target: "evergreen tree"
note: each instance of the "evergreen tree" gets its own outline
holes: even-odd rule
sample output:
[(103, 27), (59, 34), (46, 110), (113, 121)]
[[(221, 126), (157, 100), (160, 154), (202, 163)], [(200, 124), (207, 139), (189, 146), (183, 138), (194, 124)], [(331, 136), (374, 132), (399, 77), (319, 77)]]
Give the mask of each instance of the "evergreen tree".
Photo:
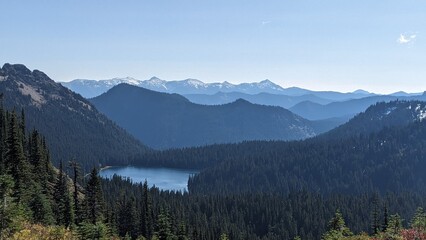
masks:
[(375, 196), (373, 202), (372, 222), (372, 229), (373, 235), (377, 235), (379, 233), (380, 229), (379, 217), (378, 204), (378, 200), (377, 196)]
[(6, 119), (6, 114), (4, 110), (3, 101), (3, 95), (1, 92), (0, 97), (0, 172), (3, 173), (4, 171), (5, 152), (6, 152), (5, 148), (6, 148), (5, 144), (6, 134), (6, 126), (7, 128)]
[(168, 212), (163, 209), (161, 209), (159, 216), (158, 214), (157, 227), (157, 233), (156, 235), (158, 236), (159, 240), (170, 240), (174, 238), (174, 236), (172, 232), (171, 223), (171, 221)]
[(85, 206), (86, 217), (85, 215), (86, 220), (93, 224), (95, 224), (99, 221), (103, 220), (104, 209), (103, 196), (97, 169), (93, 168), (92, 172), (90, 174), (89, 179), (86, 186), (85, 202), (84, 206)]
[(49, 164), (43, 150), (42, 142), (41, 141), (40, 136), (37, 130), (33, 130), (30, 137), (29, 142), (30, 149), (29, 154), (29, 160), (32, 166), (33, 170), (33, 177), (34, 181), (38, 183), (42, 188), (43, 193), (47, 194), (48, 190), (48, 180), (49, 173), (48, 168)]
[(423, 208), (419, 207), (420, 208), (417, 208), (415, 213), (412, 219), (410, 224), (412, 228), (418, 229), (424, 231), (426, 231), (426, 214)]
[(402, 220), (398, 213), (393, 215), (391, 215), (389, 219), (388, 227), (386, 232), (394, 235), (399, 234), (399, 233), (402, 228)]
[(81, 216), (82, 215), (79, 197), (78, 196), (78, 184), (80, 173), (80, 168), (79, 164), (75, 161), (74, 160), (69, 162), (69, 166), (72, 168), (73, 174), (73, 204), (75, 215), (75, 222), (76, 224), (80, 223), (82, 219)]
[(187, 240), (189, 239), (187, 235), (187, 230), (185, 224), (182, 222), (179, 226), (177, 237), (178, 240)]
[(50, 202), (46, 195), (42, 193), (41, 189), (35, 191), (30, 205), (30, 207), (33, 213), (32, 220), (37, 223), (41, 223), (46, 225), (50, 225), (54, 223), (55, 222)]
[(54, 210), (56, 218), (56, 223), (59, 225), (63, 225), (67, 227), (71, 225), (74, 221), (74, 215), (72, 207), (71, 199), (69, 193), (66, 180), (66, 176), (63, 172), (62, 160), (59, 166), (59, 172), (57, 180), (54, 191), (55, 210)]
[(25, 213), (24, 215), (24, 210), (20, 204), (15, 202), (13, 197), (14, 181), (12, 175), (0, 175), (0, 239), (6, 239), (9, 234), (19, 229), (22, 223), (26, 218)]
[(26, 141), (26, 135), (25, 118), (25, 114), (24, 109), (21, 109), (21, 118), (19, 124), (20, 131), (21, 137), (22, 145), (24, 148), (25, 151)]
[(135, 230), (136, 230), (136, 225), (135, 227), (136, 220), (135, 205), (135, 201), (132, 197), (132, 199), (128, 199), (123, 193), (117, 203), (116, 213), (117, 211), (117, 224), (118, 232), (120, 236), (130, 235), (132, 238), (136, 238), (137, 234)]
[(14, 186), (14, 196), (18, 202), (24, 205), (24, 206), (28, 206), (30, 196), (31, 196), (30, 190), (32, 185), (31, 182), (31, 176), (30, 167), (28, 162), (25, 156), (22, 144), (22, 135), (18, 126), (16, 114), (12, 112), (8, 130), (7, 146), (6, 159), (5, 163), (6, 173), (10, 174), (13, 178), (15, 183)]
[(323, 239), (326, 240), (336, 240), (341, 239), (344, 237), (353, 235), (352, 234), (352, 233), (348, 227), (346, 225), (342, 215), (339, 210), (337, 210), (334, 217), (331, 219), (328, 225), (328, 231), (323, 235)]
[(152, 206), (152, 202), (147, 181), (145, 180), (143, 185), (143, 189), (142, 191), (143, 195), (142, 200), (143, 198), (143, 203), (141, 217), (141, 228), (142, 235), (148, 239), (152, 238), (153, 230), (153, 217), (152, 219), (153, 213)]
[(384, 206), (384, 211), (382, 231), (385, 232), (386, 232), (388, 225), (388, 209), (386, 203)]

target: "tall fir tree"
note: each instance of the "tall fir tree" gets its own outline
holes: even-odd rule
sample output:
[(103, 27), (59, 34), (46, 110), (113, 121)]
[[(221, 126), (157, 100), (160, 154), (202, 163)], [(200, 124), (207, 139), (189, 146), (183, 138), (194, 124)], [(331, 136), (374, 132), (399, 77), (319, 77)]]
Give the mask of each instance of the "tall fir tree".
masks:
[(382, 230), (383, 232), (387, 232), (386, 231), (388, 227), (389, 221), (389, 216), (387, 204), (385, 204), (384, 207), (383, 223)]
[(375, 196), (373, 200), (373, 204), (372, 221), (372, 232), (375, 236), (376, 235), (379, 233), (380, 229), (380, 223), (378, 205), (378, 198), (375, 194)]
[(85, 220), (95, 225), (98, 221), (102, 221), (104, 216), (104, 205), (102, 191), (97, 169), (93, 168), (90, 174), (89, 179), (86, 185), (85, 200), (85, 205), (84, 203), (85, 211)]
[(152, 199), (150, 195), (150, 193), (147, 181), (145, 179), (142, 189), (143, 187), (142, 191), (143, 197), (142, 195), (143, 203), (141, 215), (141, 223), (140, 223), (142, 230), (141, 228), (142, 235), (148, 239), (150, 239), (152, 236), (154, 230), (153, 221), (153, 220)]
[(82, 214), (80, 201), (79, 197), (78, 182), (80, 178), (80, 167), (78, 163), (74, 160), (73, 160), (69, 162), (69, 167), (71, 167), (73, 174), (73, 204), (75, 215), (75, 224), (79, 224), (82, 220)]
[(62, 225), (67, 227), (74, 223), (74, 214), (72, 206), (71, 199), (67, 185), (65, 173), (64, 175), (63, 170), (63, 165), (61, 160), (59, 167), (59, 171), (54, 191), (55, 210), (54, 210), (56, 218), (56, 222), (58, 225)]
[(13, 178), (15, 182), (14, 192), (14, 196), (18, 202), (22, 204), (27, 207), (30, 199), (32, 182), (31, 177), (30, 165), (25, 156), (22, 144), (22, 136), (20, 129), (18, 125), (16, 113), (12, 111), (10, 118), (9, 126), (8, 129), (7, 148), (5, 163), (5, 167), (6, 173), (10, 174)]

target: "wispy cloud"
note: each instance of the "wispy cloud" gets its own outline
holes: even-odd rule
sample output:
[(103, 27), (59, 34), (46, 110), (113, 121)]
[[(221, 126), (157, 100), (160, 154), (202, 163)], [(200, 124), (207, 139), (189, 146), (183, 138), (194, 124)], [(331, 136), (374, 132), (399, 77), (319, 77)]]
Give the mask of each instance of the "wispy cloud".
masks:
[(273, 21), (262, 21), (262, 26), (263, 26), (272, 22)]
[(400, 36), (397, 40), (398, 43), (401, 44), (407, 44), (414, 41), (416, 39), (417, 35), (415, 34), (400, 34)]

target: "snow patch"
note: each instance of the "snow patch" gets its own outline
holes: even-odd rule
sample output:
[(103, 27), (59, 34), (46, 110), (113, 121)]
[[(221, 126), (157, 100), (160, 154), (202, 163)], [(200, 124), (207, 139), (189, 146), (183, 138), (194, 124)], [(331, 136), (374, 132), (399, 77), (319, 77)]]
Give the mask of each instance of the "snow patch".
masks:
[(418, 115), (418, 119), (421, 121), (423, 121), (426, 117), (426, 111), (425, 110), (421, 110)]
[(416, 117), (421, 123), (426, 117), (426, 106), (423, 106), (422, 108), (422, 104), (417, 104), (416, 108), (415, 109), (415, 113), (417, 113)]
[(391, 113), (398, 108), (396, 107), (391, 107), (390, 109), (389, 107), (385, 113), (385, 115), (389, 115)]
[(8, 78), (8, 76), (0, 76), (0, 81), (6, 81)]
[(417, 104), (415, 111), (416, 111), (416, 112), (420, 110), (421, 106), (421, 104)]

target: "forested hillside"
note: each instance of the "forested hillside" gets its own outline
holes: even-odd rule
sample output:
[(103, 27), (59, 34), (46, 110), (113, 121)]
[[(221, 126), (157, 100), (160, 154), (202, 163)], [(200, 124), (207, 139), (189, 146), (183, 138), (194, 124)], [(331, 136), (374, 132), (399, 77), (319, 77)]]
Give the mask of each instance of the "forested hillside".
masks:
[(328, 130), (336, 126), (334, 121), (330, 122), (325, 121), (320, 123), (308, 121), (283, 108), (253, 104), (243, 99), (239, 99), (232, 103), (214, 106), (201, 105), (192, 103), (182, 96), (177, 94), (170, 94), (157, 92), (126, 84), (121, 84), (114, 87), (104, 94), (90, 100), (100, 111), (150, 147), (160, 149), (199, 146), (210, 144), (240, 142), (246, 140), (291, 140), (308, 138)]
[(55, 165), (61, 160), (67, 161), (75, 158), (86, 170), (95, 165), (109, 163), (126, 164), (128, 158), (142, 153), (147, 150), (141, 143), (96, 110), (90, 102), (50, 79), (46, 74), (37, 70), (31, 71), (23, 65), (15, 64), (16, 65), (6, 64), (0, 69), (0, 93), (3, 93), (3, 99), (4, 105), (7, 109), (19, 111), (24, 110), (25, 114), (24, 118), (28, 129), (37, 128), (46, 138)]
[[(424, 103), (415, 102), (394, 102), (377, 104), (342, 127), (342, 129), (359, 128), (368, 129), (364, 131), (358, 130), (352, 131), (353, 135), (345, 131), (342, 138), (327, 137), (326, 135), (303, 141), (283, 142), (278, 141), (266, 142), (258, 141), (235, 144), (214, 145), (203, 147), (163, 151), (145, 155), (142, 159), (135, 159), (134, 164), (139, 164), (147, 166), (162, 166), (205, 169), (190, 180), (189, 185), (190, 193), (205, 193), (210, 192), (223, 193), (246, 192), (275, 192), (288, 193), (294, 190), (307, 189), (325, 194), (338, 193), (348, 193), (352, 194), (375, 191), (383, 192), (392, 191), (415, 191), (421, 193), (426, 191), (424, 172), (426, 168), (425, 160), (426, 138), (426, 123), (422, 117), (424, 113)], [(383, 117), (370, 119), (372, 115)], [(388, 113), (389, 108), (393, 110)]]

